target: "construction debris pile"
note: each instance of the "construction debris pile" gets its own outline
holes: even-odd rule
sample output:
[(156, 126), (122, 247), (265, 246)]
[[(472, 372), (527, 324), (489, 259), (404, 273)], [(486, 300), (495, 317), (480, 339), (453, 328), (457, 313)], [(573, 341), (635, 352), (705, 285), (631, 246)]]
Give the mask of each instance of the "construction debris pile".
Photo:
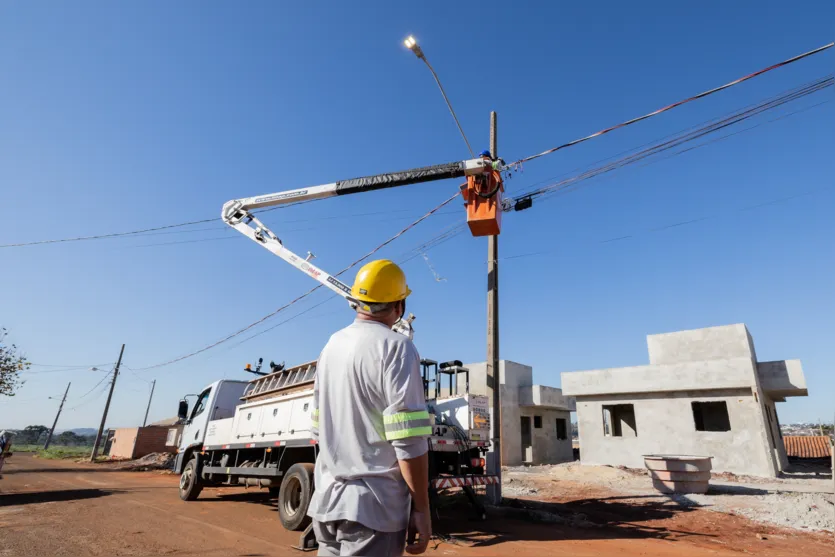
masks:
[(164, 470), (173, 470), (175, 455), (170, 453), (151, 453), (135, 460), (124, 461), (114, 464), (113, 467), (118, 470), (137, 471)]

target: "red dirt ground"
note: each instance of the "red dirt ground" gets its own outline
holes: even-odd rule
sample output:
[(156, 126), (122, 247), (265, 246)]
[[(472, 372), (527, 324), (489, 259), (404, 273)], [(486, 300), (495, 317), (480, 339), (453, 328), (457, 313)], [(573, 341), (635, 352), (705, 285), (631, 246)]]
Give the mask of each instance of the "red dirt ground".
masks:
[[(59, 555), (297, 555), (289, 546), (297, 542), (297, 534), (283, 530), (276, 517), (274, 503), (265, 492), (239, 489), (205, 489), (198, 502), (184, 503), (177, 496), (177, 477), (157, 472), (125, 472), (99, 465), (34, 459), (31, 455), (17, 454), (7, 462), (0, 488), (0, 556)], [(546, 555), (598, 556), (735, 555), (749, 553), (766, 556), (835, 555), (832, 535), (790, 531), (757, 525), (742, 517), (633, 499), (626, 500), (587, 486), (560, 482), (559, 490), (538, 492), (538, 501), (515, 500), (511, 506), (517, 509), (483, 522), (468, 521), (466, 509), (453, 505), (442, 510), (442, 521), (434, 526), (448, 536), (433, 543), (426, 555), (498, 556), (512, 554), (519, 557)], [(566, 517), (562, 522), (539, 523), (514, 517), (524, 506)]]

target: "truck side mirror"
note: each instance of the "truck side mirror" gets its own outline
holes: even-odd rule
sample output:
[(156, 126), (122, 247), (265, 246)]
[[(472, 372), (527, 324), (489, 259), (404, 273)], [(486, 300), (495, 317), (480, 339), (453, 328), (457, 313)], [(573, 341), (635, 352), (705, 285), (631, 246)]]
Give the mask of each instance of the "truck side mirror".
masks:
[(181, 421), (185, 421), (188, 416), (188, 403), (185, 399), (179, 400), (178, 411), (178, 419)]

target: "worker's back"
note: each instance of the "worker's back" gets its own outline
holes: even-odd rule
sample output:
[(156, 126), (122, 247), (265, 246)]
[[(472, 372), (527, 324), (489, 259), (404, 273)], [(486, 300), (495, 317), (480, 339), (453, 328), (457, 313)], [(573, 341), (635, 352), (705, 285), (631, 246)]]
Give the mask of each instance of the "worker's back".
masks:
[(314, 400), (314, 425), (318, 425), (319, 452), (315, 470), (315, 488), (309, 514), (318, 521), (351, 520), (378, 531), (391, 532), (406, 529), (410, 504), (409, 492), (400, 472), (397, 460), (418, 457), (426, 451), (425, 403), (419, 369), (419, 354), (409, 339), (374, 321), (357, 320), (351, 325), (333, 335), (319, 357)]

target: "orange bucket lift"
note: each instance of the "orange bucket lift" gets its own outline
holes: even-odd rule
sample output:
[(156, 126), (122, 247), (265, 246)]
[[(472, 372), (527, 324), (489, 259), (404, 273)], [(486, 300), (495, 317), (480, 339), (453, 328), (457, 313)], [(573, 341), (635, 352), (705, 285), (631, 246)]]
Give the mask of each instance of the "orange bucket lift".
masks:
[(493, 170), (488, 173), (468, 176), (467, 183), (460, 185), (467, 213), (467, 222), (472, 235), (476, 237), (496, 235), (500, 234), (501, 225), (502, 201), (504, 189), (500, 171)]

